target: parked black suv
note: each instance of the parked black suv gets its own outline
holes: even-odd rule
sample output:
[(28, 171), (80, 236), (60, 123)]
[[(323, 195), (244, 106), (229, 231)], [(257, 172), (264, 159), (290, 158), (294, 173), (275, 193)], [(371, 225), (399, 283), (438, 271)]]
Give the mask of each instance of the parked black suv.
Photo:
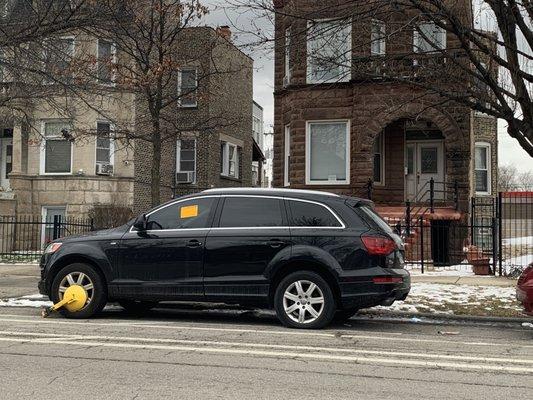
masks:
[(362, 308), (380, 305), (390, 305), (396, 300), (405, 299), (410, 289), (410, 275), (404, 268), (404, 249), (401, 240), (373, 210), (371, 203), (360, 199), (313, 191), (272, 189), (213, 189), (168, 202), (118, 228), (58, 240), (49, 245), (41, 260), (40, 292), (49, 296), (53, 302), (58, 302), (69, 285), (78, 284), (86, 289), (89, 298), (83, 309), (77, 312), (61, 311), (68, 318), (86, 318), (102, 310), (108, 301), (116, 301), (129, 311), (147, 309), (162, 301), (193, 301), (235, 303), (263, 307), (273, 307), (282, 323), (294, 328), (318, 328), (327, 325), (335, 317), (348, 318)]

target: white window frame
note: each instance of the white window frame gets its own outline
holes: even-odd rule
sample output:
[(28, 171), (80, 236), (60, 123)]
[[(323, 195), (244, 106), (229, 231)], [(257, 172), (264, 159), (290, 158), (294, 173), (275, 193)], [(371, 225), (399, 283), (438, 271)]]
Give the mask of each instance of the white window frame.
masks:
[[(380, 181), (374, 181), (373, 184), (377, 186), (384, 186), (385, 184), (385, 135), (384, 131), (381, 131), (378, 136), (382, 137), (381, 138), (380, 155), (381, 155), (380, 160)], [(376, 154), (374, 151), (374, 146), (372, 146), (372, 160), (373, 162), (374, 155)], [(374, 177), (374, 174), (372, 174), (372, 177)], [(376, 137), (377, 141), (378, 137)], [(372, 163), (372, 167), (374, 164)]]
[[(474, 148), (474, 190), (477, 195), (491, 195), (492, 191), (492, 161), (491, 144), (487, 142), (476, 142)], [(487, 182), (487, 191), (478, 191), (476, 187), (476, 174), (478, 167), (476, 164), (476, 148), (486, 148), (486, 160)], [(481, 171), (486, 171), (483, 169), (478, 169)]]
[(290, 186), (290, 167), (291, 145), (291, 129), (290, 125), (285, 125), (284, 130), (284, 186), (286, 187)]
[[(71, 122), (59, 119), (51, 119), (49, 120), (41, 120), (41, 136), (42, 138), (40, 148), (40, 175), (72, 175), (73, 167), (74, 144), (70, 141), (70, 148), (71, 152), (70, 161), (70, 172), (45, 172), (46, 164), (46, 142), (47, 140), (45, 128), (47, 123), (64, 122), (70, 123), (72, 128)], [(62, 140), (68, 141), (66, 138)], [(58, 139), (61, 136), (57, 136)]]
[[(181, 139), (177, 139), (176, 148), (176, 171), (177, 173), (182, 172), (194, 172), (194, 179), (192, 183), (190, 184), (196, 184), (197, 182), (197, 139), (195, 138), (185, 138)], [(192, 171), (182, 171), (180, 166), (181, 158), (181, 144), (182, 140), (190, 140), (194, 141), (194, 170)]]
[(96, 70), (97, 80), (99, 84), (106, 86), (116, 86), (116, 73), (113, 69), (111, 72), (111, 81), (109, 82), (101, 81), (99, 75), (100, 53), (99, 55), (100, 45), (100, 41), (106, 42), (111, 44), (111, 60), (114, 65), (117, 61), (117, 50), (116, 43), (110, 40), (102, 38), (98, 38), (96, 45), (96, 53), (97, 61)]
[[(198, 68), (193, 66), (189, 67), (179, 68), (178, 73), (178, 85), (177, 92), (179, 97), (178, 100), (178, 106), (181, 108), (198, 108)], [(182, 86), (181, 88), (182, 82), (182, 73), (185, 71), (195, 71), (195, 84), (196, 84), (194, 93), (195, 95), (195, 100), (194, 104), (183, 104), (182, 101)], [(191, 92), (189, 95), (193, 94)]]
[[(312, 47), (308, 35), (306, 39), (307, 44), (306, 67), (306, 78), (308, 84), (329, 83), (342, 82), (347, 82), (351, 80), (352, 54), (353, 51), (352, 46), (352, 23), (343, 25), (343, 22), (331, 19), (320, 19), (315, 21), (317, 23), (325, 23), (329, 22), (338, 24), (345, 27), (345, 29), (349, 29), (349, 34), (345, 35), (348, 39), (346, 42), (348, 49), (348, 62), (346, 66), (341, 65), (338, 67), (343, 69), (342, 70), (339, 77), (334, 79), (314, 79), (311, 67), (311, 60), (314, 58), (309, 55), (312, 53)], [(313, 22), (309, 22), (308, 25), (307, 33), (312, 32), (313, 26)]]
[[(240, 163), (238, 152), (238, 145), (228, 142), (224, 142), (224, 149), (222, 155), (222, 171), (221, 176), (237, 179), (239, 179), (239, 167), (240, 169), (239, 161)], [(234, 175), (230, 175), (230, 166), (229, 151), (230, 147), (234, 148), (233, 158), (234, 166)]]
[[(306, 121), (306, 151), (305, 155), (306, 175), (306, 185), (350, 185), (350, 168), (351, 162), (350, 151), (351, 145), (350, 141), (351, 123), (350, 119), (341, 119), (337, 120), (316, 120)], [(328, 180), (311, 180), (311, 147), (310, 132), (311, 134), (310, 126), (316, 124), (330, 124), (333, 123), (345, 123), (346, 125), (346, 176), (345, 180), (330, 181)]]
[(110, 159), (109, 164), (113, 166), (115, 165), (114, 159), (115, 147), (115, 141), (113, 133), (114, 129), (114, 125), (112, 124), (108, 121), (103, 120), (100, 120), (96, 121), (96, 131), (97, 133), (95, 143), (95, 167), (98, 162), (97, 158), (98, 144), (98, 124), (109, 124), (110, 130), (109, 134), (110, 138), (110, 145), (109, 149), (110, 155)]
[[(417, 54), (429, 54), (441, 51), (446, 49), (447, 45), (447, 30), (439, 26), (436, 23), (429, 21), (419, 23), (417, 27), (413, 31), (413, 52)], [(434, 44), (428, 41), (422, 36), (420, 32), (421, 28), (420, 27), (425, 25), (432, 25), (434, 33), (438, 31), (442, 35), (441, 40), (440, 47), (434, 47)], [(422, 41), (426, 42), (427, 45), (431, 47), (431, 49), (425, 50), (421, 49)]]
[[(72, 35), (67, 35), (69, 36), (63, 36), (47, 38), (44, 42), (44, 43), (46, 47), (46, 44), (55, 40), (72, 40), (72, 48), (71, 61), (74, 57), (76, 52), (76, 37)], [(46, 68), (47, 58), (46, 49), (43, 49), (43, 70), (47, 71), (46, 70)], [(48, 84), (48, 85), (56, 83), (52, 80), (49, 80), (45, 75), (44, 80), (44, 84)]]
[[(370, 51), (371, 55), (376, 56), (384, 56), (386, 53), (386, 26), (385, 22), (377, 19), (371, 19), (371, 27), (370, 38), (371, 36)], [(380, 35), (383, 35), (378, 38), (374, 38), (374, 29), (375, 25), (379, 27)], [(373, 47), (375, 43), (379, 43), (379, 51), (375, 52)]]

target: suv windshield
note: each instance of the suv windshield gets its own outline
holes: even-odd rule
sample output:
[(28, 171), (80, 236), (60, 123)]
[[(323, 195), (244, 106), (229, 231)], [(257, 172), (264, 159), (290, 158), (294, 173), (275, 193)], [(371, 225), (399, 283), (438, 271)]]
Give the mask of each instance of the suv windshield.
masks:
[(388, 233), (393, 233), (393, 231), (389, 224), (370, 207), (365, 205), (361, 206), (358, 206), (356, 209), (361, 211), (360, 214), (366, 221)]

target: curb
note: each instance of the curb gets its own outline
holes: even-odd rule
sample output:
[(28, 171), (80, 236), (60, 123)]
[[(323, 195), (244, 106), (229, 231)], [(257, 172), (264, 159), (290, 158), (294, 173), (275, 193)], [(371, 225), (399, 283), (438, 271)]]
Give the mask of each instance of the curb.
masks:
[[(429, 313), (416, 313), (397, 311), (396, 312), (390, 311), (370, 311), (372, 310), (363, 311), (356, 315), (366, 317), (385, 317), (405, 319), (419, 318), (420, 319), (439, 320), (447, 322), (458, 322), (487, 323), (533, 323), (533, 317), (497, 317), (485, 316), (463, 315), (454, 315), (439, 313), (427, 314)], [(424, 321), (417, 321), (420, 323), (424, 323)]]

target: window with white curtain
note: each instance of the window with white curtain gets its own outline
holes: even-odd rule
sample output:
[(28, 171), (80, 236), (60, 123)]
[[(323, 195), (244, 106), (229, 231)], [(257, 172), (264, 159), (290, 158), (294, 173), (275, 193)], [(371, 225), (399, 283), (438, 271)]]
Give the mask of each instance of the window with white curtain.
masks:
[(413, 33), (413, 49), (415, 53), (424, 53), (433, 52), (437, 50), (441, 50), (446, 48), (446, 31), (444, 28), (440, 27), (433, 22), (426, 22), (418, 25), (418, 29), (415, 29)]
[(96, 152), (96, 163), (107, 164), (113, 164), (113, 149), (114, 145), (113, 140), (111, 136), (111, 124), (107, 122), (98, 122), (97, 125)]
[(351, 24), (346, 21), (320, 21), (309, 24), (307, 43), (307, 83), (338, 82), (349, 81), (351, 78)]
[(491, 194), (491, 169), (491, 148), (489, 143), (479, 142), (475, 146), (475, 189), (476, 193), (481, 194)]
[(308, 122), (306, 132), (306, 180), (307, 184), (349, 184), (349, 121), (320, 121), (318, 122)]

